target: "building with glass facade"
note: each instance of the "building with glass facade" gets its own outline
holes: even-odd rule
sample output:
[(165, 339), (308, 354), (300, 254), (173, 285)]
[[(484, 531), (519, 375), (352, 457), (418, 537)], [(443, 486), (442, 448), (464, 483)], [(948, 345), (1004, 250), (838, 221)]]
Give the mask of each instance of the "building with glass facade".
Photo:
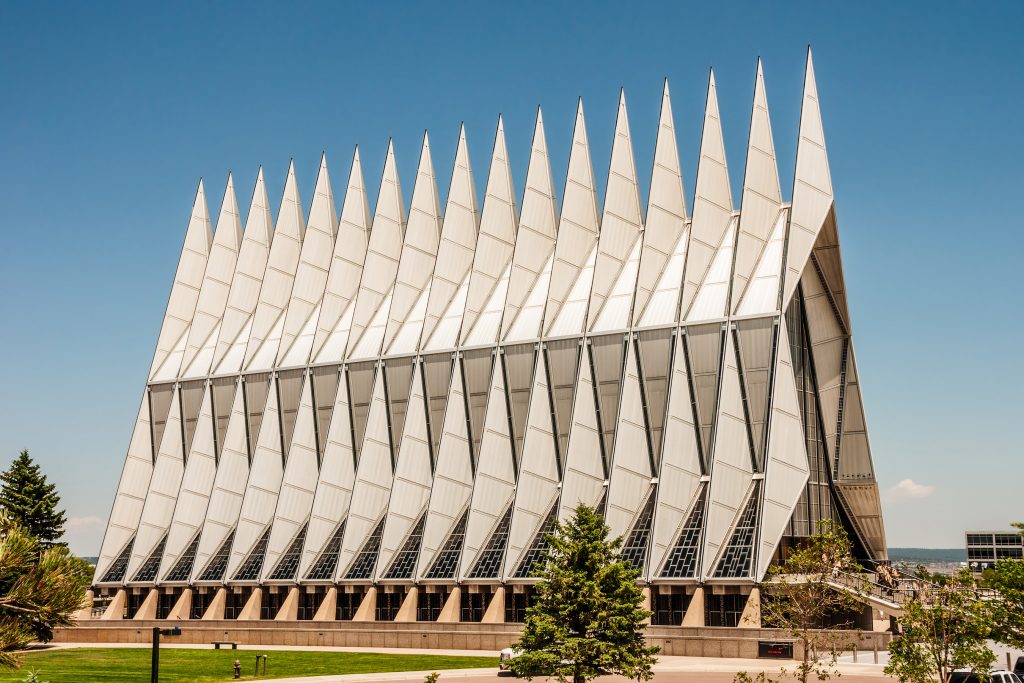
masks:
[(996, 561), (1004, 559), (1024, 559), (1024, 535), (1016, 531), (969, 531), (965, 533), (966, 543), (967, 563), (972, 571), (979, 572), (994, 568)]
[(480, 202), (462, 130), (444, 204), (426, 135), (406, 208), (390, 144), (372, 212), (358, 149), (340, 196), (340, 219), (325, 158), (310, 203), (301, 202), (292, 166), (274, 218), (261, 171), (244, 216), (230, 178), (215, 221), (199, 187), (95, 574), (95, 592), (110, 598), (118, 615), (218, 619), (521, 621), (549, 531), (581, 502), (599, 509), (646, 583), (658, 623), (736, 625), (749, 595), (774, 562), (825, 518), (843, 522), (865, 560), (883, 560), (886, 546), (851, 333), (831, 181), (812, 64), (808, 56), (792, 192), (787, 202), (781, 191), (761, 65), (757, 69), (740, 205), (735, 207), (725, 155), (713, 73), (710, 78), (692, 206), (687, 206), (668, 85), (664, 89), (647, 198), (642, 197), (624, 95), (620, 98), (602, 204), (581, 103), (577, 110), (564, 189), (558, 200), (540, 112), (536, 120), (523, 191), (516, 190), (500, 117)]

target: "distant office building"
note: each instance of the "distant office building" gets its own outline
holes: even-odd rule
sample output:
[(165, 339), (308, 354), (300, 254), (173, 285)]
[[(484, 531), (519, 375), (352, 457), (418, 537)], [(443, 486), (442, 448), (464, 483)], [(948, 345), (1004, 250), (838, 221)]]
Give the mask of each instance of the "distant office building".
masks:
[(966, 538), (967, 562), (972, 571), (980, 571), (993, 568), (999, 559), (1024, 559), (1024, 537), (1020, 532), (1010, 531), (967, 531)]
[(358, 150), (340, 196), (340, 221), (325, 159), (306, 215), (290, 167), (275, 222), (261, 172), (244, 223), (230, 176), (215, 230), (200, 186), (95, 575), (97, 591), (158, 614), (350, 619), (438, 618), (441, 613), (467, 621), (521, 620), (549, 531), (581, 502), (598, 508), (651, 589), (657, 621), (736, 625), (752, 586), (822, 519), (841, 519), (864, 560), (885, 560), (886, 544), (851, 333), (833, 195), (813, 70), (808, 58), (791, 199), (782, 196), (760, 63), (757, 68), (741, 205), (733, 205), (713, 75), (709, 84), (693, 207), (687, 207), (668, 86), (663, 93), (647, 199), (643, 201), (624, 95), (620, 98), (602, 207), (581, 104), (577, 111), (561, 203), (557, 201), (543, 122), (538, 111), (522, 195), (514, 187), (503, 123), (499, 118), (481, 207), (462, 130), (444, 205), (426, 136), (407, 210), (390, 144), (372, 213)]

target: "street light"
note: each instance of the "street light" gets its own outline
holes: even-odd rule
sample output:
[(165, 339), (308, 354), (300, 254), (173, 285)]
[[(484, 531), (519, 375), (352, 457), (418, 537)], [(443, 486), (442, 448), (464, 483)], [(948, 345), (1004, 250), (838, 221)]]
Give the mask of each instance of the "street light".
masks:
[(177, 625), (170, 629), (162, 629), (158, 627), (153, 627), (152, 650), (151, 679), (151, 683), (158, 683), (159, 675), (159, 644), (161, 635), (170, 636), (181, 636), (181, 628)]

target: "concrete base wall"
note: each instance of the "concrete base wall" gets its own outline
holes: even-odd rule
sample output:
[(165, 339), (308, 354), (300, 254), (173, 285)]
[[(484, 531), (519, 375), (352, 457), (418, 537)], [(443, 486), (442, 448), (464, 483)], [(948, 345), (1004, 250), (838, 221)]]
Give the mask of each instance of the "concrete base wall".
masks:
[[(308, 646), (414, 648), (479, 650), (494, 654), (518, 639), (522, 626), (518, 624), (481, 624), (422, 622), (368, 622), (256, 621), (212, 620), (182, 624), (182, 635), (174, 638), (174, 643), (207, 645), (216, 640), (229, 640), (248, 645), (275, 646)], [(663, 655), (735, 658), (756, 658), (758, 640), (788, 640), (784, 632), (771, 629), (699, 628), (652, 626), (647, 629), (648, 643), (660, 647)], [(78, 626), (54, 629), (54, 642), (121, 643), (150, 643), (153, 626), (170, 627), (168, 620), (105, 622), (95, 620)], [(862, 653), (885, 649), (891, 639), (890, 633), (863, 632), (850, 634), (851, 639), (860, 638), (858, 648)]]

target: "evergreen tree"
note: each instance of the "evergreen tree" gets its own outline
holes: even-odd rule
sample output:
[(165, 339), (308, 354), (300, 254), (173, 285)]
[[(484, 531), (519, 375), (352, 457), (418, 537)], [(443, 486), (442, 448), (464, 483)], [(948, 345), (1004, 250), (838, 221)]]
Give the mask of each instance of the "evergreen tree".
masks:
[(637, 583), (639, 571), (620, 556), (621, 539), (608, 540), (609, 528), (593, 509), (581, 504), (576, 509), (573, 517), (564, 524), (557, 524), (554, 533), (548, 536), (547, 562), (539, 574), (540, 581), (536, 586), (536, 602), (527, 609), (524, 633), (513, 648), (522, 653), (510, 662), (511, 671), (523, 677), (552, 676), (563, 683), (568, 680), (578, 683), (603, 675), (616, 674), (638, 680), (650, 680), (657, 647), (646, 647), (643, 632), (651, 612), (643, 608), (643, 594)]
[(59, 509), (60, 497), (54, 484), (48, 483), (47, 478), (30, 456), (27, 450), (23, 450), (7, 471), (0, 474), (0, 508), (9, 518), (23, 527), (29, 533), (39, 539), (44, 546), (54, 545), (63, 536), (66, 520), (65, 510)]
[(19, 524), (0, 512), (0, 667), (18, 666), (17, 652), (33, 641), (47, 641), (51, 639), (53, 626), (73, 624), (73, 613), (82, 605), (85, 589), (91, 580), (91, 568), (87, 562), (70, 554), (66, 545), (43, 547), (40, 541)]

